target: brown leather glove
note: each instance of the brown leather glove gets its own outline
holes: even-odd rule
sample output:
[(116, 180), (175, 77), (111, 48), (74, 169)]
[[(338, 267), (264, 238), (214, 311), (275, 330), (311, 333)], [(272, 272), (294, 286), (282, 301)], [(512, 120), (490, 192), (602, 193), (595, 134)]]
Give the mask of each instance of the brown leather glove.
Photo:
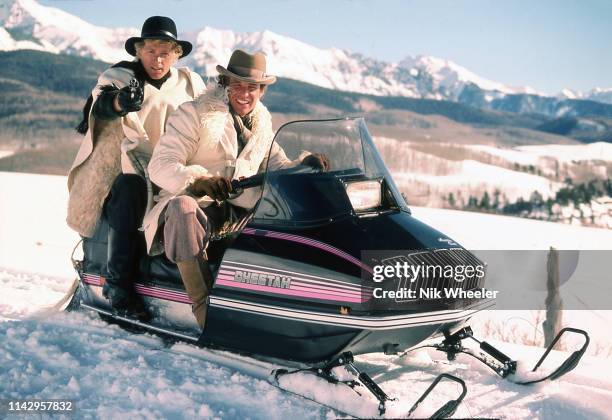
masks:
[(228, 178), (217, 176), (211, 177), (200, 177), (195, 180), (187, 190), (196, 197), (208, 196), (212, 199), (222, 201), (228, 199), (230, 193), (233, 192), (230, 179)]
[(301, 164), (312, 167), (314, 169), (324, 171), (328, 171), (332, 168), (328, 157), (324, 154), (319, 153), (315, 153), (307, 156), (302, 160)]

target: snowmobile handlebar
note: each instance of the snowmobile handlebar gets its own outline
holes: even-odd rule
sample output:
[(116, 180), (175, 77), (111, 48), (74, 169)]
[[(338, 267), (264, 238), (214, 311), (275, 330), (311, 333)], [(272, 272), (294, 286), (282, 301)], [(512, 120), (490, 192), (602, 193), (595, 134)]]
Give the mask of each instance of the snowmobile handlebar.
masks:
[(242, 191), (240, 190), (256, 187), (262, 185), (265, 173), (261, 173), (247, 178), (237, 179), (231, 180), (231, 184), (233, 191)]
[[(238, 193), (245, 189), (257, 187), (263, 185), (266, 173), (262, 172), (246, 178), (236, 179), (232, 180), (231, 184), (233, 192)], [(288, 168), (272, 171), (269, 172), (278, 175), (283, 175), (302, 174), (319, 172), (319, 170), (307, 165), (300, 164), (296, 166)]]

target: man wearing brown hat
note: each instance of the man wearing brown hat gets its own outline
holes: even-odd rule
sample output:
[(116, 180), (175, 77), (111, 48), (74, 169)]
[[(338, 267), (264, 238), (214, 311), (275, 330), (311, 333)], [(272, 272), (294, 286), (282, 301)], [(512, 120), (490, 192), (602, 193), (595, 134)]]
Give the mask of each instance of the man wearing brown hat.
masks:
[(266, 169), (278, 169), (303, 163), (323, 169), (327, 163), (323, 157), (310, 155), (302, 161), (291, 162), (278, 145), (272, 143), (274, 135), (270, 113), (260, 101), (268, 85), (274, 83), (276, 78), (267, 74), (265, 54), (260, 53), (250, 54), (237, 49), (232, 54), (227, 67), (216, 66), (220, 74), (218, 84), (192, 102), (185, 103), (169, 118), (166, 130), (153, 154), (149, 166), (150, 178), (163, 189), (158, 203), (145, 217), (144, 226), (148, 249), (151, 254), (165, 252), (170, 260), (177, 263), (186, 290), (193, 303), (192, 308), (199, 327), (204, 329), (206, 314), (206, 302), (212, 283), (212, 276), (207, 261), (206, 249), (211, 236), (230, 225), (236, 226), (256, 203), (258, 192), (250, 189), (231, 199), (231, 180), (251, 176)]
[(92, 237), (100, 226), (99, 221), (103, 216), (109, 224), (107, 272), (104, 294), (110, 301), (113, 310), (121, 315), (147, 320), (148, 315), (133, 289), (133, 283), (138, 264), (138, 252), (145, 247), (142, 234), (138, 231), (145, 211), (153, 202), (151, 185), (146, 182), (146, 170), (150, 156), (163, 132), (168, 116), (184, 102), (192, 100), (206, 89), (200, 76), (186, 68), (173, 68), (178, 59), (190, 53), (192, 46), (189, 42), (178, 39), (175, 22), (168, 17), (152, 16), (144, 22), (140, 37), (130, 37), (125, 44), (126, 52), (135, 57), (134, 61), (124, 61), (116, 64), (102, 73), (83, 111), (83, 120), (77, 130), (85, 136), (68, 176), (69, 198), (67, 224), (84, 237)]

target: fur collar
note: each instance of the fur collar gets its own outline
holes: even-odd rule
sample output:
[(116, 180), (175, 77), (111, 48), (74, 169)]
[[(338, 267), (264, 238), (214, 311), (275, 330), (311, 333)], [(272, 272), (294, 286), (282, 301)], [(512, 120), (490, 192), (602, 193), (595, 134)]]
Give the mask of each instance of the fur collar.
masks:
[[(225, 134), (227, 124), (233, 125), (233, 120), (229, 110), (227, 94), (227, 89), (216, 84), (211, 87), (209, 83), (208, 89), (195, 100), (200, 126), (200, 147), (213, 148)], [(250, 176), (256, 173), (269, 150), (274, 136), (272, 125), (271, 115), (267, 108), (259, 101), (252, 113), (252, 137), (237, 158), (234, 178), (245, 176)]]

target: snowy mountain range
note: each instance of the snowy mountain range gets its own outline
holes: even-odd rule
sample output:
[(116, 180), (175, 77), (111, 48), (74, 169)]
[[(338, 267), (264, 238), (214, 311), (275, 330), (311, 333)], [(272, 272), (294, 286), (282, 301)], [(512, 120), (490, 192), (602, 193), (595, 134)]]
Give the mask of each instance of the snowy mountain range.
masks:
[(58, 54), (71, 54), (90, 57), (108, 62), (115, 62), (126, 58), (127, 54), (123, 47), (126, 38), (140, 34), (136, 28), (116, 28), (112, 29), (95, 26), (59, 9), (41, 5), (33, 0), (0, 0), (0, 50), (5, 51), (28, 49), (40, 50)]
[[(215, 64), (227, 62), (232, 50), (239, 48), (255, 51), (264, 51), (269, 58), (269, 66), (276, 75), (332, 89), (378, 95), (388, 95), (457, 101), (466, 86), (484, 91), (484, 98), (488, 101), (501, 98), (509, 94), (525, 94), (542, 95), (528, 87), (513, 87), (485, 79), (450, 61), (430, 56), (409, 56), (397, 63), (386, 62), (341, 49), (320, 49), (297, 40), (268, 31), (244, 33), (205, 27), (200, 31), (181, 34), (182, 38), (189, 40), (194, 44), (194, 52), (182, 62), (209, 76), (216, 75)], [(124, 39), (140, 34), (138, 28), (106, 28), (93, 25), (77, 17), (56, 8), (41, 5), (34, 0), (0, 0), (0, 51), (28, 49), (90, 57), (110, 63), (129, 58), (123, 47)], [(565, 90), (558, 95), (559, 99), (589, 99), (612, 103), (612, 90), (595, 89), (587, 94)]]
[(612, 104), (612, 88), (605, 89), (597, 87), (597, 88), (592, 89), (585, 93), (571, 90), (569, 89), (563, 89), (558, 95), (559, 98), (564, 99), (584, 99), (591, 100), (599, 102), (608, 103)]

